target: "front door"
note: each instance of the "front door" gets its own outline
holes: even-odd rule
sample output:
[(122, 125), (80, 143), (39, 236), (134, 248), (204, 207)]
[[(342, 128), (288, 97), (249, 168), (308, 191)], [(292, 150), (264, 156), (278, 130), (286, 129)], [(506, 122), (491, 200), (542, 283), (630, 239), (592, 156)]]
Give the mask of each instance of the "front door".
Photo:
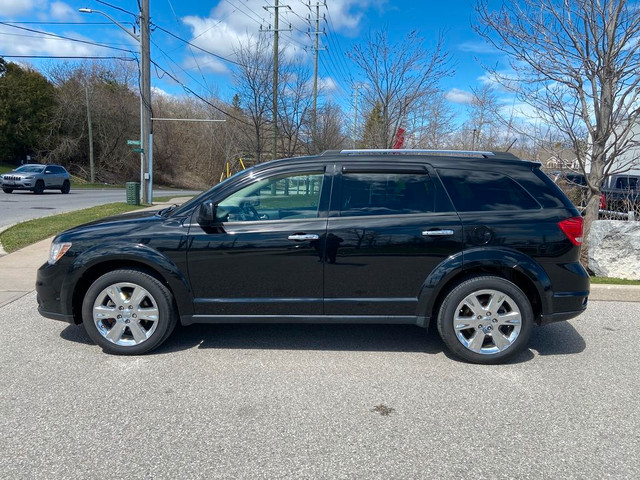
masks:
[(277, 318), (300, 315), (318, 315), (322, 313), (323, 284), (323, 266), (320, 240), (326, 233), (327, 220), (320, 198), (329, 195), (331, 178), (325, 178), (324, 172), (316, 169), (312, 171), (299, 171), (289, 174), (274, 174), (243, 187), (221, 199), (213, 199), (217, 206), (216, 213), (219, 227), (208, 229), (192, 222), (188, 252), (189, 274), (194, 296), (194, 314), (213, 319), (234, 316), (273, 316)]

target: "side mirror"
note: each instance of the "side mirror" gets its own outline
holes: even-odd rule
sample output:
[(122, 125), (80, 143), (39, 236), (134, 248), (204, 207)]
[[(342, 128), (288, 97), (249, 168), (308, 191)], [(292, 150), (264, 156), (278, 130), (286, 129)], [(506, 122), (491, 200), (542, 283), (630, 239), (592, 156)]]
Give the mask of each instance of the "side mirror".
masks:
[(209, 227), (213, 226), (216, 222), (216, 212), (217, 206), (211, 201), (206, 201), (200, 205), (198, 212), (197, 219), (197, 223), (204, 227)]

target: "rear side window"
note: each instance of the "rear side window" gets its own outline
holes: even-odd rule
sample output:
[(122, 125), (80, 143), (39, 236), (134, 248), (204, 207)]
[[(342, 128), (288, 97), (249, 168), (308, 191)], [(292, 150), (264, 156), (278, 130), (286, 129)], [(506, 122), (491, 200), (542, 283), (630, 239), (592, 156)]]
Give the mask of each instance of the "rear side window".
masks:
[(342, 175), (341, 216), (387, 215), (421, 213), (427, 213), (436, 211), (436, 190), (430, 177), (426, 174), (400, 173), (346, 173)]
[(508, 176), (495, 172), (446, 169), (439, 169), (438, 173), (457, 210), (461, 212), (484, 211), (517, 210), (532, 210), (542, 208), (534, 198), (515, 181)]

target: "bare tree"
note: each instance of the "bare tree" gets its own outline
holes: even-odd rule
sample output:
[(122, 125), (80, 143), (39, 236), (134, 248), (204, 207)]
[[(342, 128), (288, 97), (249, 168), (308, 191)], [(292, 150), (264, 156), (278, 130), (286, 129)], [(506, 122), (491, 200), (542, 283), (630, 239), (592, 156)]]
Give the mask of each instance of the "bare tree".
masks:
[(397, 131), (408, 115), (423, 98), (431, 96), (436, 92), (439, 81), (444, 77), (453, 74), (448, 53), (444, 51), (443, 38), (439, 37), (434, 48), (430, 50), (423, 45), (423, 41), (415, 31), (409, 33), (402, 42), (390, 44), (385, 30), (369, 36), (368, 40), (362, 45), (357, 45), (348, 54), (362, 72), (369, 85), (364, 96), (365, 108), (371, 112), (379, 106), (380, 118), (375, 147), (388, 148), (392, 146)]
[(234, 74), (240, 104), (245, 112), (248, 119), (252, 126), (252, 134), (250, 138), (250, 143), (257, 162), (261, 162), (265, 144), (265, 128), (271, 123), (272, 73), (273, 65), (271, 47), (264, 36), (256, 38), (249, 38), (246, 43), (240, 43), (235, 50), (237, 60), (240, 65)]
[(629, 165), (619, 165), (617, 161), (621, 154), (638, 144), (631, 133), (640, 116), (640, 16), (636, 5), (631, 5), (625, 0), (521, 0), (504, 2), (499, 11), (491, 11), (487, 0), (481, 0), (475, 5), (480, 22), (476, 23), (476, 31), (509, 57), (510, 71), (500, 71), (496, 68), (490, 69), (490, 74), (505, 87), (515, 92), (519, 101), (530, 108), (537, 121), (550, 125), (567, 139), (573, 149), (583, 174), (589, 169), (588, 179), (589, 197), (586, 209), (584, 237), (588, 238), (591, 222), (597, 218), (601, 183), (615, 169), (628, 169)]
[(312, 142), (309, 146), (311, 150), (307, 153), (315, 153), (327, 150), (340, 149), (344, 147), (346, 142), (346, 138), (343, 132), (345, 117), (339, 105), (328, 102), (317, 110), (316, 125), (316, 134)]
[(295, 59), (284, 62), (281, 66), (279, 86), (279, 122), (280, 153), (285, 157), (290, 157), (300, 153), (302, 139), (301, 135), (304, 124), (309, 122), (312, 105), (312, 92), (309, 72), (300, 61)]
[(410, 129), (414, 132), (414, 141), (412, 145), (418, 148), (435, 149), (442, 149), (451, 147), (452, 136), (456, 130), (455, 119), (455, 114), (450, 104), (442, 92), (439, 92), (432, 97), (421, 102), (416, 109), (416, 114), (411, 119)]

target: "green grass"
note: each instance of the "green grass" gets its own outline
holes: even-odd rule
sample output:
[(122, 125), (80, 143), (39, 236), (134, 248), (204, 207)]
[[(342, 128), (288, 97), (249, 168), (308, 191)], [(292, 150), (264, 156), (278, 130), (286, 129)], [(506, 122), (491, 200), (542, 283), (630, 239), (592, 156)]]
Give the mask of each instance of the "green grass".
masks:
[(15, 169), (16, 167), (11, 165), (0, 163), (0, 174), (8, 173), (9, 172)]
[(590, 280), (592, 284), (602, 284), (625, 285), (640, 285), (640, 281), (638, 280), (621, 279), (617, 278), (603, 277), (591, 277)]
[(54, 235), (70, 228), (95, 220), (106, 217), (136, 210), (145, 206), (139, 206), (129, 205), (125, 203), (113, 203), (71, 212), (60, 214), (28, 221), (18, 224), (0, 233), (0, 243), (6, 252), (10, 253), (24, 247)]

